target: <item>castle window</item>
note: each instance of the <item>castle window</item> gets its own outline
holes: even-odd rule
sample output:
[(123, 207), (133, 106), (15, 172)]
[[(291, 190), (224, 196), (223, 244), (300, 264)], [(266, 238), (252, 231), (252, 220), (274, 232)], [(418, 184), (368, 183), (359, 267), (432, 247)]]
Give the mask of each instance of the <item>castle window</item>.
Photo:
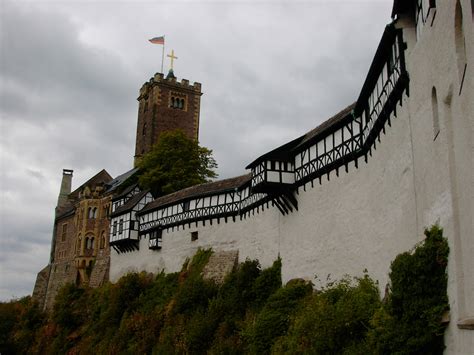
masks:
[(187, 99), (186, 95), (181, 94), (176, 92), (171, 92), (173, 93), (170, 93), (169, 107), (182, 110), (186, 110), (186, 105)]
[(163, 248), (162, 247), (162, 230), (160, 229), (153, 231), (150, 234), (149, 245), (149, 249), (155, 250)]
[(94, 249), (94, 239), (96, 238), (92, 237), (86, 237), (86, 249)]
[(62, 225), (61, 241), (64, 242), (66, 240), (67, 232), (67, 224), (68, 223)]
[(144, 122), (142, 130), (142, 135), (144, 136), (146, 133), (147, 126), (146, 122)]
[(190, 201), (187, 201), (182, 204), (183, 210), (184, 212), (189, 211), (190, 207)]
[(191, 241), (193, 242), (198, 240), (198, 231), (193, 231), (195, 232), (191, 232)]
[(105, 232), (103, 231), (101, 235), (100, 245), (100, 249), (104, 249), (105, 247)]
[(81, 252), (82, 246), (82, 238), (79, 236), (76, 247), (76, 253), (80, 254), (79, 253)]
[(432, 89), (432, 106), (433, 126), (433, 132), (434, 138), (432, 139), (436, 140), (437, 136), (438, 136), (440, 131), (439, 120), (439, 113), (437, 95), (436, 89), (434, 86)]
[(455, 14), (455, 42), (457, 61), (458, 71), (460, 83), (459, 95), (460, 93), (461, 95), (465, 75), (467, 66), (466, 52), (466, 48), (464, 32), (463, 27), (463, 17), (462, 8), (459, 0), (457, 0)]
[(97, 216), (97, 209), (95, 206), (94, 208), (90, 207), (88, 209), (88, 218), (91, 219), (95, 219)]

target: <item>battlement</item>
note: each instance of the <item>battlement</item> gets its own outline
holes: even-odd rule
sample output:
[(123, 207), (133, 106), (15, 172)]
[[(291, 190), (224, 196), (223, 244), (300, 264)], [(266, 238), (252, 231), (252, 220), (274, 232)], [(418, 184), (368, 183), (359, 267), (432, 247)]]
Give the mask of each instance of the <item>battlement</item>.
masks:
[(179, 82), (175, 76), (169, 78), (165, 77), (163, 73), (156, 73), (155, 75), (142, 85), (138, 99), (139, 101), (143, 97), (147, 96), (150, 89), (155, 85), (160, 84), (164, 84), (176, 87), (176, 88), (194, 91), (196, 93), (201, 94), (201, 83), (197, 82), (190, 84), (189, 79), (181, 79)]

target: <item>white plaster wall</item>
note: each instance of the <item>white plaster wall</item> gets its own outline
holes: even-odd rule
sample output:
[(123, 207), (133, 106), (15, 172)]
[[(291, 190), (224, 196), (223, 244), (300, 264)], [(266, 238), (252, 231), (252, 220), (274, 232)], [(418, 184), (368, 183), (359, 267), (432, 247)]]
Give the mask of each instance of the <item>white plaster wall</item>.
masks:
[[(134, 252), (118, 254), (112, 249), (111, 254), (111, 263), (110, 278), (113, 283), (128, 272), (139, 271), (158, 272), (162, 270), (169, 272), (179, 271), (187, 257), (192, 257), (199, 248), (212, 248), (216, 250), (239, 250), (239, 260), (243, 262), (246, 258), (258, 259), (263, 267), (269, 267), (278, 256), (279, 244), (279, 238), (278, 209), (269, 207), (242, 220), (236, 219), (235, 224), (230, 217), (227, 223), (222, 218), (219, 223), (214, 219), (212, 225), (207, 220), (204, 227), (201, 221), (197, 227), (193, 223), (190, 228), (186, 227), (167, 231), (163, 231), (163, 241), (161, 250), (148, 250), (148, 239), (143, 238), (140, 242), (140, 252)], [(192, 231), (198, 231), (198, 241), (191, 241), (191, 235)]]
[[(463, 12), (465, 43), (468, 64), (461, 95), (455, 44), (455, 11), (456, 1), (437, 1), (438, 7), (433, 25), (425, 28), (418, 42), (412, 41), (409, 45), (410, 54), (407, 62), (410, 75), (411, 97), (408, 104), (413, 138), (413, 147), (415, 166), (416, 199), (419, 232), (425, 226), (438, 222), (443, 227), (450, 246), (450, 253), (448, 269), (448, 294), (450, 301), (450, 314), (451, 320), (446, 335), (447, 353), (458, 354), (472, 354), (474, 350), (474, 331), (457, 329), (458, 321), (468, 318), (474, 319), (474, 282), (473, 278), (474, 262), (474, 230), (473, 226), (474, 180), (474, 92), (473, 88), (474, 64), (474, 33), (472, 12), (469, 0), (461, 1)], [(440, 125), (440, 135), (433, 140), (433, 120), (431, 95), (433, 86), (437, 90)]]
[[(387, 134), (381, 136), (381, 141), (366, 164), (362, 158), (357, 169), (351, 163), (348, 174), (341, 168), (338, 178), (335, 172), (331, 173), (330, 180), (325, 177), (321, 185), (315, 180), (313, 189), (308, 183), (305, 192), (301, 188), (298, 196), (299, 212), (281, 218), (281, 254), (283, 262), (283, 279), (287, 280), (296, 277), (301, 277), (312, 280), (318, 288), (326, 284), (328, 274), (331, 280), (336, 280), (346, 275), (356, 276), (363, 274), (363, 270), (367, 269), (371, 277), (379, 281), (379, 289), (384, 290), (390, 263), (396, 255), (413, 247), (421, 239), (416, 233), (412, 155), (410, 146), (409, 123), (406, 116), (401, 113), (398, 118), (392, 119), (392, 127), (387, 127)], [(320, 280), (313, 279), (316, 274)]]

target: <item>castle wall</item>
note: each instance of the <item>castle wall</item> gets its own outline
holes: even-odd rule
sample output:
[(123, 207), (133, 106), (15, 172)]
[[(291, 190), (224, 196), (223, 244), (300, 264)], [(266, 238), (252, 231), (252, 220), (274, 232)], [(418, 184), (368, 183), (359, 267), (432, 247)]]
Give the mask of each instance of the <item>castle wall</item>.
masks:
[[(189, 227), (163, 231), (162, 250), (148, 250), (148, 239), (144, 238), (140, 239), (139, 252), (119, 253), (112, 249), (111, 256), (110, 281), (114, 282), (128, 272), (137, 271), (158, 272), (162, 270), (169, 272), (179, 271), (187, 257), (192, 257), (199, 248), (210, 248), (227, 251), (238, 250), (240, 261), (247, 258), (258, 259), (263, 266), (270, 266), (278, 256), (279, 228), (279, 212), (272, 207), (245, 219), (233, 222), (231, 217), (227, 223), (222, 219), (218, 222), (213, 219), (212, 226), (208, 220), (203, 227), (202, 221), (197, 227), (193, 224)], [(197, 241), (191, 241), (191, 235), (193, 231), (198, 231), (198, 237)]]
[[(474, 256), (474, 27), (470, 0), (454, 1), (439, 1), (418, 34), (413, 20), (401, 16), (396, 26), (403, 29), (403, 37), (407, 47), (405, 55), (410, 81), (408, 94), (403, 94), (402, 106), (397, 106), (397, 117), (391, 116), (391, 127), (386, 125), (386, 133), (376, 145), (366, 163), (359, 159), (358, 169), (352, 161), (347, 174), (342, 167), (338, 176), (333, 172), (319, 184), (317, 180), (298, 189), (298, 211), (283, 216), (274, 206), (241, 220), (209, 224), (164, 231), (162, 250), (148, 250), (148, 240), (142, 238), (139, 251), (121, 254), (111, 251), (111, 280), (115, 281), (127, 271), (178, 271), (186, 257), (190, 257), (199, 247), (211, 247), (215, 250), (238, 250), (240, 261), (257, 258), (265, 268), (280, 254), (283, 259), (283, 281), (296, 277), (311, 279), (318, 286), (324, 285), (327, 279), (336, 280), (346, 275), (361, 275), (364, 269), (378, 282), (382, 293), (387, 283), (390, 263), (399, 253), (410, 250), (423, 239), (423, 229), (437, 223), (442, 227), (450, 245), (448, 272), (448, 293), (450, 301), (450, 321), (446, 334), (447, 354), (469, 354), (474, 347)], [(466, 66), (460, 65), (459, 28), (456, 24), (458, 2), (463, 10), (462, 32), (464, 36)], [(198, 230), (199, 240), (192, 242), (189, 234)]]
[(48, 282), (48, 286), (45, 299), (44, 306), (45, 310), (50, 310), (53, 308), (55, 299), (59, 290), (63, 286), (68, 283), (75, 283), (76, 281), (77, 271), (72, 261), (58, 261), (60, 262), (55, 262), (48, 265), (50, 268), (50, 274)]
[[(444, 234), (448, 239), (450, 250), (448, 269), (448, 294), (450, 301), (450, 322), (446, 335), (447, 353), (462, 354), (471, 353), (474, 346), (474, 278), (474, 237), (474, 84), (474, 28), (471, 5), (468, 0), (459, 1), (463, 16), (462, 30), (465, 44), (466, 66), (459, 67), (459, 46), (457, 49), (456, 18), (457, 1), (438, 1), (435, 16), (431, 26), (427, 24), (416, 42), (415, 30), (411, 30), (411, 43), (409, 43), (409, 59), (407, 63), (411, 81), (411, 94), (408, 103), (408, 113), (410, 118), (415, 172), (415, 196), (417, 225), (418, 233), (425, 227), (438, 222), (444, 229)], [(436, 134), (436, 114), (439, 121), (439, 133)], [(470, 324), (470, 329), (462, 329), (466, 324)]]

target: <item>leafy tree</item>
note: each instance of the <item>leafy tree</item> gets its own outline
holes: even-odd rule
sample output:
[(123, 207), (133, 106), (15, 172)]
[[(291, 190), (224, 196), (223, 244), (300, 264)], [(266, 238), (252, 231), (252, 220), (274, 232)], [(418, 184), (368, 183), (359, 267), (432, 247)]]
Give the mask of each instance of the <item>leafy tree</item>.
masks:
[(139, 182), (142, 187), (150, 189), (157, 195), (167, 194), (195, 185), (208, 182), (212, 179), (217, 177), (217, 173), (213, 170), (217, 168), (217, 164), (212, 155), (212, 151), (205, 147), (201, 147), (197, 141), (188, 138), (183, 131), (179, 130), (169, 131), (161, 134), (157, 142), (150, 152), (143, 156), (138, 165), (141, 170), (139, 178)]

